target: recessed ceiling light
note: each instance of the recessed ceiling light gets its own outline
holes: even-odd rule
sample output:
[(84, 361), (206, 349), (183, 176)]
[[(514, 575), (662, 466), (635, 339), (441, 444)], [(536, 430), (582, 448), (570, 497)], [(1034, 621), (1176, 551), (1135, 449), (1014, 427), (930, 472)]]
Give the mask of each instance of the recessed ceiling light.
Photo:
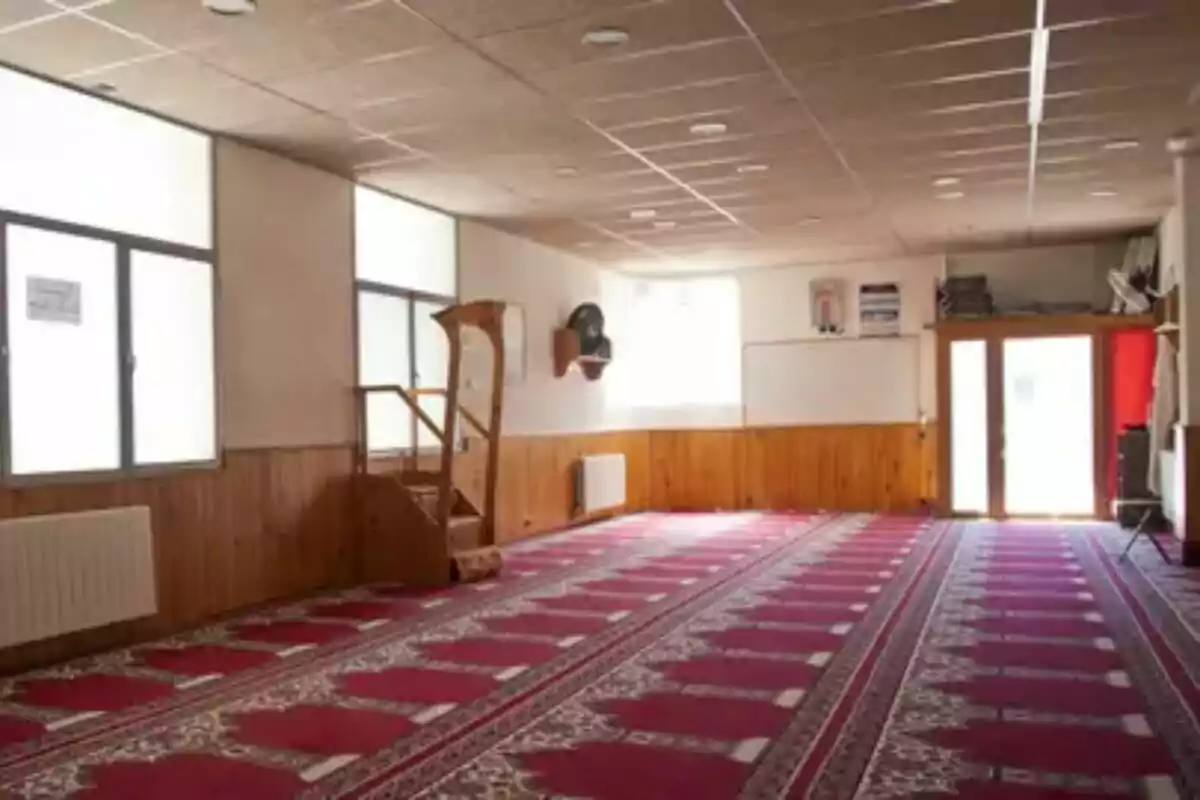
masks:
[(1114, 151), (1136, 149), (1140, 147), (1140, 142), (1135, 139), (1118, 139), (1107, 142), (1103, 145), (1103, 149)]
[(728, 126), (724, 123), (720, 122), (705, 122), (693, 124), (689, 130), (693, 135), (702, 136), (712, 136), (724, 134), (728, 130)]
[(1110, 189), (1098, 189), (1090, 192), (1090, 196), (1097, 198), (1109, 198), (1117, 196), (1117, 191)]
[(580, 174), (577, 168), (569, 166), (562, 166), (555, 169), (555, 175), (562, 178), (567, 178), (576, 177)]
[(641, 209), (635, 209), (630, 212), (630, 218), (636, 220), (645, 220), (654, 218), (657, 214), (656, 209), (646, 208)]
[(615, 47), (627, 43), (630, 38), (629, 33), (623, 29), (612, 27), (606, 27), (588, 30), (582, 37), (582, 44), (600, 47)]
[(98, 94), (107, 95), (117, 94), (118, 88), (115, 84), (108, 82), (99, 82), (89, 87), (91, 91)]
[(936, 178), (933, 182), (934, 187), (945, 187), (957, 185), (961, 183), (961, 178), (954, 176), (945, 176)]
[(654, 228), (660, 230), (667, 230), (674, 229), (677, 224), (676, 222), (667, 220), (662, 220), (654, 222)]
[(736, 171), (742, 174), (761, 173), (769, 170), (769, 166), (765, 164), (746, 164), (738, 167)]
[(961, 191), (950, 191), (948, 192), (941, 192), (936, 195), (937, 199), (947, 201), (962, 199), (965, 195), (965, 193)]
[(257, 0), (203, 0), (203, 6), (214, 14), (225, 16), (239, 16), (253, 13), (257, 8)]

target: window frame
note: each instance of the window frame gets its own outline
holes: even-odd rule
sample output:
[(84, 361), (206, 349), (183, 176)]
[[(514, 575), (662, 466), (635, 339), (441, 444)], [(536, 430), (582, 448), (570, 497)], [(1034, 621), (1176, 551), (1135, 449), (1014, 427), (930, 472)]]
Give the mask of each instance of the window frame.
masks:
[[(353, 304), (354, 348), (353, 352), (356, 388), (363, 386), (361, 357), (362, 334), (359, 316), (360, 296), (365, 293), (385, 296), (405, 301), (408, 307), (409, 367), (408, 384), (405, 388), (416, 388), (417, 372), (417, 344), (415, 307), (418, 302), (438, 303), (450, 306), (460, 303), (461, 283), (462, 221), (459, 216), (377, 186), (355, 183), (354, 188), (362, 188), (418, 208), (448, 217), (452, 221), (453, 239), (454, 296), (444, 295), (394, 285), (359, 277), (358, 270), (358, 204), (353, 200), (354, 194), (352, 190), (351, 217), (352, 269), (354, 279)], [(369, 440), (369, 424), (365, 416), (361, 421), (363, 428), (363, 441), (366, 457), (386, 459), (408, 456), (412, 451), (413, 442), (401, 448), (372, 449)], [(438, 455), (443, 448), (439, 445), (420, 446), (418, 436), (416, 453), (420, 456)], [(457, 453), (465, 450), (465, 438), (460, 432), (454, 446)], [(356, 404), (355, 414), (363, 413)]]
[[(0, 371), (0, 485), (24, 486), (153, 476), (188, 470), (220, 468), (223, 464), (223, 429), (220, 339), (218, 332), (220, 285), (218, 267), (216, 217), (216, 170), (212, 168), (210, 178), (212, 184), (213, 248), (203, 248), (0, 208)], [(48, 232), (84, 237), (113, 244), (116, 253), (117, 361), (119, 412), (117, 421), (120, 447), (120, 464), (113, 469), (14, 474), (12, 467), (12, 389), (9, 341), (8, 298), (9, 285), (7, 235), (10, 225)], [(133, 374), (136, 365), (132, 334), (131, 255), (135, 251), (172, 256), (205, 263), (209, 266), (213, 301), (212, 335), (213, 343), (214, 429), (213, 458), (141, 465), (135, 462)], [(210, 137), (209, 147), (215, 157), (215, 141)]]
[[(383, 296), (404, 301), (408, 309), (408, 352), (409, 366), (406, 389), (418, 388), (416, 316), (416, 304), (422, 302), (452, 306), (458, 302), (457, 298), (415, 290), (401, 288), (364, 279), (356, 279), (354, 296), (355, 334), (355, 370), (357, 386), (363, 386), (360, 352), (362, 335), (358, 312), (361, 296), (366, 295)], [(411, 452), (412, 443), (396, 448), (385, 448), (375, 449), (370, 446), (368, 421), (364, 419), (363, 423), (367, 441), (367, 452), (370, 457), (384, 458), (401, 456)], [(422, 446), (418, 444), (417, 451), (421, 456), (441, 452), (441, 445), (430, 445)], [(417, 420), (418, 431), (422, 424)], [(462, 444), (456, 442), (456, 449)]]

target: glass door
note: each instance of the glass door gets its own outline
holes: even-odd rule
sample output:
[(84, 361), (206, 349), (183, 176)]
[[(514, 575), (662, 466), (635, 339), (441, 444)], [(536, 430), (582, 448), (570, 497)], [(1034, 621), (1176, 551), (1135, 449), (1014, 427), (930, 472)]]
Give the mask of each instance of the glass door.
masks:
[(958, 340), (950, 342), (950, 465), (951, 511), (956, 514), (986, 514), (989, 509), (988, 393), (987, 382), (987, 342), (983, 340)]
[[(1003, 341), (1003, 416), (1004, 512), (1011, 515), (1092, 515), (1095, 511), (1092, 336), (1084, 335), (1037, 338), (1011, 338)], [(955, 435), (959, 429), (955, 418)]]

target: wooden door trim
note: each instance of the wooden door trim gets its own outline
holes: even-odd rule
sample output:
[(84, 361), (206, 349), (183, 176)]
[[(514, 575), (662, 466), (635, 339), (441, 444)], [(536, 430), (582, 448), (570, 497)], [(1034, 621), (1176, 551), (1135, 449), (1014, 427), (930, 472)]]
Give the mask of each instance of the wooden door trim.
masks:
[(989, 509), (996, 519), (1017, 518), (1004, 512), (1003, 461), (1000, 450), (1003, 440), (1003, 340), (1010, 338), (1043, 338), (1088, 335), (1092, 341), (1093, 482), (1095, 519), (1111, 519), (1111, 511), (1107, 488), (1106, 442), (1112, 413), (1112, 399), (1109, 391), (1110, 373), (1108, 358), (1112, 330), (1144, 327), (1149, 323), (1140, 316), (1113, 317), (1083, 315), (1055, 321), (1033, 318), (957, 321), (936, 325), (937, 357), (937, 407), (941, 433), (938, 440), (938, 490), (936, 508), (940, 516), (953, 516), (951, 455), (953, 436), (953, 422), (950, 393), (950, 349), (953, 342), (959, 340), (983, 340), (988, 353)]
[(989, 496), (988, 500), (989, 518), (1002, 519), (1006, 517), (1005, 465), (1005, 447), (1004, 424), (1005, 420), (1003, 344), (1004, 337), (985, 338), (986, 370), (987, 456)]

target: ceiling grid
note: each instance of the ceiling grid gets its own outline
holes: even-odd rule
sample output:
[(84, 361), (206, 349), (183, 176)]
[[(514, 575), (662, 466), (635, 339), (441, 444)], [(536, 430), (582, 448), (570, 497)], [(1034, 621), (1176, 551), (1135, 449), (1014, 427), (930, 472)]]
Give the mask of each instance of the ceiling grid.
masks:
[[(8, 0), (0, 6), (0, 60), (197, 126), (246, 140), (447, 211), (467, 216), (622, 269), (653, 272), (832, 262), (1122, 234), (1154, 224), (1171, 201), (1170, 162), (1163, 143), (1173, 134), (1200, 124), (1200, 4), (1190, 0), (631, 0), (259, 0), (257, 13), (231, 19), (211, 15), (198, 0)], [(1036, 40), (1048, 40), (1040, 63)]]

